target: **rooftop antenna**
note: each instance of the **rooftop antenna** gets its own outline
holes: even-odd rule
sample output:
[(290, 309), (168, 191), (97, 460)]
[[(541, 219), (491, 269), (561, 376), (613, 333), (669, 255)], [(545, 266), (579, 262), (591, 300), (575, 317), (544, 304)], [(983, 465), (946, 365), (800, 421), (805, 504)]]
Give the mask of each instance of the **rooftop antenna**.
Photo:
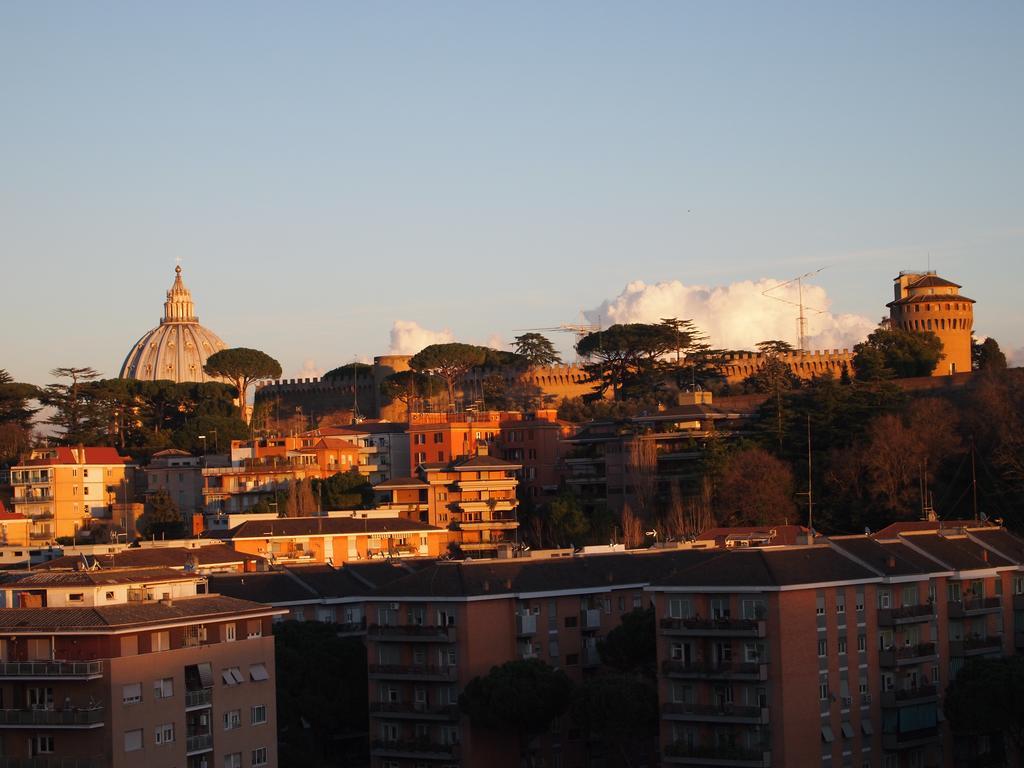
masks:
[[(775, 300), (798, 307), (799, 311), (797, 318), (798, 351), (802, 354), (808, 351), (806, 343), (806, 318), (805, 311), (808, 310), (822, 315), (826, 310), (805, 306), (802, 293), (802, 284), (805, 279), (813, 276), (823, 271), (826, 267), (820, 268), (775, 285), (763, 291), (761, 296), (766, 296)], [(777, 290), (793, 283), (797, 284), (798, 302), (769, 294)]]
[(362, 418), (359, 412), (358, 403), (358, 375), (357, 358), (354, 354), (353, 359), (353, 411), (352, 422), (355, 424), (362, 422)]
[(978, 508), (977, 493), (977, 485), (975, 459), (975, 446), (974, 437), (972, 434), (971, 439), (971, 471), (972, 493), (973, 517), (976, 523), (980, 521)]
[(798, 492), (797, 495), (806, 495), (808, 500), (808, 543), (812, 544), (814, 540), (813, 517), (813, 476), (811, 428), (810, 415), (809, 412), (806, 417), (807, 451), (807, 492)]

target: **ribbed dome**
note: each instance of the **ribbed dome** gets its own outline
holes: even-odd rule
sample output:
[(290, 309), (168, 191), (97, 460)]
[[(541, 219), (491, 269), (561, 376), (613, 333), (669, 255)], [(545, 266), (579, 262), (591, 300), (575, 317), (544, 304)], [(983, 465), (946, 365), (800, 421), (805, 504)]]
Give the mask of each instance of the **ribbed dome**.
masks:
[(199, 324), (190, 292), (184, 285), (181, 278), (181, 267), (177, 266), (174, 282), (164, 303), (164, 316), (159, 325), (145, 334), (130, 350), (121, 368), (120, 377), (144, 380), (171, 380), (177, 382), (203, 382), (220, 380), (204, 374), (203, 368), (209, 356), (226, 348), (224, 342), (213, 332)]

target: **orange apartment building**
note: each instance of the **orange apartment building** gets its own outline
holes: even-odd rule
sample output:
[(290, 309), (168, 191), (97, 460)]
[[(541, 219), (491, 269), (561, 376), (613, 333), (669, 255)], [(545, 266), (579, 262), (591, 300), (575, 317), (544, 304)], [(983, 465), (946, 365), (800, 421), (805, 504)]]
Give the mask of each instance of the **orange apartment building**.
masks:
[(120, 456), (113, 447), (80, 447), (35, 448), (28, 460), (11, 468), (10, 481), (13, 488), (12, 510), (31, 519), (30, 538), (35, 543), (51, 542), (59, 537), (70, 537), (97, 520), (111, 520), (113, 507), (119, 502), (126, 502), (129, 497), (128, 458)]
[[(943, 691), (969, 657), (1012, 654), (1024, 641), (1024, 541), (1001, 529), (984, 527), (937, 530), (820, 539), (813, 545), (713, 547), (542, 560), (436, 563), (376, 590), (366, 598), (372, 765), (377, 768), (424, 765), (520, 765), (516, 736), (472, 728), (457, 708), (458, 695), (471, 678), (514, 658), (539, 658), (577, 678), (601, 671), (597, 645), (633, 607), (656, 606), (661, 753), (646, 764), (705, 766), (851, 766), (881, 768), (964, 765), (969, 760), (999, 760), (988, 735), (956, 739), (941, 716)], [(567, 717), (533, 745), (537, 765), (579, 765), (596, 756), (594, 749)]]
[(278, 518), (248, 521), (218, 536), (239, 553), (267, 559), (273, 564), (310, 563), (339, 565), (351, 561), (393, 558), (438, 557), (448, 551), (448, 536), (445, 530), (419, 521), (400, 517), (368, 517), (327, 517)]
[(411, 413), (409, 426), (410, 468), (414, 476), (419, 465), (442, 463), (476, 454), (477, 445), (482, 442), (488, 445), (491, 454), (521, 465), (518, 475), (521, 491), (528, 499), (553, 495), (559, 488), (561, 458), (568, 446), (562, 442), (575, 432), (575, 425), (557, 418), (557, 410), (543, 409), (530, 414), (514, 411), (484, 411), (476, 413)]
[(467, 555), (493, 556), (501, 552), (508, 553), (516, 545), (518, 525), (517, 474), (523, 466), (491, 455), (483, 437), (473, 456), (437, 463), (419, 463), (413, 477), (395, 480), (377, 485), (374, 490), (378, 495), (377, 509), (389, 511), (449, 531), (449, 540)]
[(273, 768), (277, 765), (274, 654), (271, 620), (280, 611), (248, 601), (206, 593), (204, 580), (194, 575), (160, 568), (17, 574), (0, 584), (4, 607), (0, 609), (0, 688), (6, 708), (0, 711), (0, 748), (7, 766), (73, 766), (77, 768), (208, 768), (226, 766)]

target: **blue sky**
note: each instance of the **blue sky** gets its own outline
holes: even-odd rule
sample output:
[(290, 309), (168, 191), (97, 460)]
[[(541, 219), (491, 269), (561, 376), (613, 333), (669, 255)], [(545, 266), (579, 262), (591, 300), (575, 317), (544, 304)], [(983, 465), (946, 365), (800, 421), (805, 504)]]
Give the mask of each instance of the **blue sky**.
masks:
[(1024, 316), (1018, 296), (1024, 272), (1024, 56), (1022, 3), (313, 3), (7, 3), (0, 6), (0, 237), (5, 335), (0, 365), (20, 379), (44, 383), (55, 365), (91, 365), (113, 376), (132, 342), (156, 322), (178, 256), (202, 319), (231, 345), (262, 347), (294, 376), (310, 358), (319, 369), (388, 350), (391, 324), (400, 318), (471, 341), (510, 340), (516, 329), (575, 321), (635, 280), (717, 286), (764, 278), (784, 279), (828, 264), (817, 279), (836, 312), (879, 318), (899, 269), (935, 267), (978, 301), (975, 328), (1013, 350), (1024, 347)]

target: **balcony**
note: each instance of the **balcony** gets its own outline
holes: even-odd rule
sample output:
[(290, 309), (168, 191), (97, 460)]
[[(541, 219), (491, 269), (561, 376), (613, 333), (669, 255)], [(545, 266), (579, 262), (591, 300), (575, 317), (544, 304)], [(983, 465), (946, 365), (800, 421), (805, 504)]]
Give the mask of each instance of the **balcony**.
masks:
[(189, 690), (185, 691), (185, 702), (186, 710), (197, 709), (212, 706), (212, 688), (201, 688), (203, 689)]
[(526, 636), (530, 636), (536, 633), (537, 627), (537, 616), (533, 614), (517, 614), (516, 619), (516, 628), (517, 636), (521, 637)]
[(30, 661), (28, 662), (0, 662), (0, 679), (39, 680), (58, 678), (69, 680), (89, 680), (101, 678), (103, 674), (103, 661), (78, 662), (58, 661)]
[(601, 610), (597, 608), (581, 610), (579, 624), (582, 631), (593, 631), (601, 629)]
[(0, 709), (0, 728), (43, 727), (61, 729), (89, 729), (102, 727), (104, 723), (104, 710), (101, 706), (90, 708), (62, 710), (61, 711), (40, 709), (27, 710), (15, 709)]
[(104, 760), (100, 757), (71, 758), (41, 757), (8, 757), (0, 756), (0, 768), (103, 768)]
[(935, 643), (921, 643), (921, 644), (888, 649), (879, 652), (879, 664), (883, 667), (890, 667), (916, 664), (934, 660), (937, 654), (937, 649)]
[(358, 621), (337, 623), (334, 627), (337, 635), (340, 637), (354, 636), (366, 634), (366, 623), (365, 618)]
[(374, 757), (389, 758), (404, 758), (420, 760), (452, 760), (457, 758), (459, 753), (459, 744), (446, 744), (424, 740), (414, 740), (392, 741), (374, 740), (371, 745), (371, 751)]
[(452, 525), (455, 530), (512, 530), (519, 527), (519, 523), (515, 514), (503, 515), (494, 514), (489, 519), (468, 521), (465, 520), (456, 522)]
[(732, 662), (715, 664), (704, 662), (665, 661), (662, 665), (662, 672), (671, 678), (700, 679), (708, 678), (759, 681), (763, 681), (768, 679), (767, 663), (750, 663)]
[(728, 746), (715, 747), (694, 745), (683, 742), (676, 742), (665, 747), (663, 751), (663, 762), (667, 764), (715, 767), (719, 766), (734, 768), (771, 768), (771, 753), (767, 749), (747, 748)]
[(31, 541), (46, 542), (53, 540), (53, 535), (52, 531), (30, 531), (29, 538)]
[(686, 618), (688, 619), (662, 618), (660, 624), (663, 634), (674, 635), (704, 637), (741, 637), (764, 638), (767, 631), (764, 620), (719, 618), (713, 619)]
[(935, 614), (934, 603), (904, 606), (900, 608), (878, 609), (878, 626), (890, 626), (931, 621)]
[(368, 636), (380, 642), (435, 642), (450, 643), (455, 641), (456, 637), (455, 628), (451, 626), (439, 626), (410, 624), (402, 625), (382, 625), (374, 624), (369, 627)]
[(452, 682), (457, 680), (457, 668), (453, 666), (405, 665), (370, 665), (368, 670), (369, 678), (374, 679), (386, 679), (415, 680), (445, 682)]
[(966, 597), (959, 601), (950, 601), (947, 605), (949, 618), (960, 618), (981, 615), (989, 613), (998, 613), (1002, 607), (1001, 597)]
[(460, 712), (457, 705), (432, 706), (422, 703), (375, 702), (370, 705), (371, 716), (392, 719), (434, 720), (451, 722), (459, 720)]
[(662, 718), (669, 720), (705, 722), (723, 724), (743, 724), (760, 725), (769, 723), (769, 709), (761, 707), (725, 704), (667, 703), (661, 706)]
[(917, 705), (937, 701), (938, 695), (938, 688), (933, 685), (924, 685), (914, 688), (884, 691), (881, 698), (882, 707), (893, 707)]
[(186, 756), (190, 755), (213, 751), (213, 738), (211, 733), (203, 734), (188, 736), (186, 740)]
[(1024, 594), (1013, 594), (1013, 609), (1016, 611), (1024, 611)]
[(883, 749), (891, 751), (922, 747), (935, 742), (938, 738), (938, 727), (930, 727), (922, 729), (897, 733), (883, 733), (882, 738)]
[(1000, 637), (986, 637), (984, 638), (968, 638), (961, 640), (951, 640), (949, 643), (949, 655), (962, 657), (984, 655), (989, 654), (998, 654), (1002, 652), (1002, 641)]

